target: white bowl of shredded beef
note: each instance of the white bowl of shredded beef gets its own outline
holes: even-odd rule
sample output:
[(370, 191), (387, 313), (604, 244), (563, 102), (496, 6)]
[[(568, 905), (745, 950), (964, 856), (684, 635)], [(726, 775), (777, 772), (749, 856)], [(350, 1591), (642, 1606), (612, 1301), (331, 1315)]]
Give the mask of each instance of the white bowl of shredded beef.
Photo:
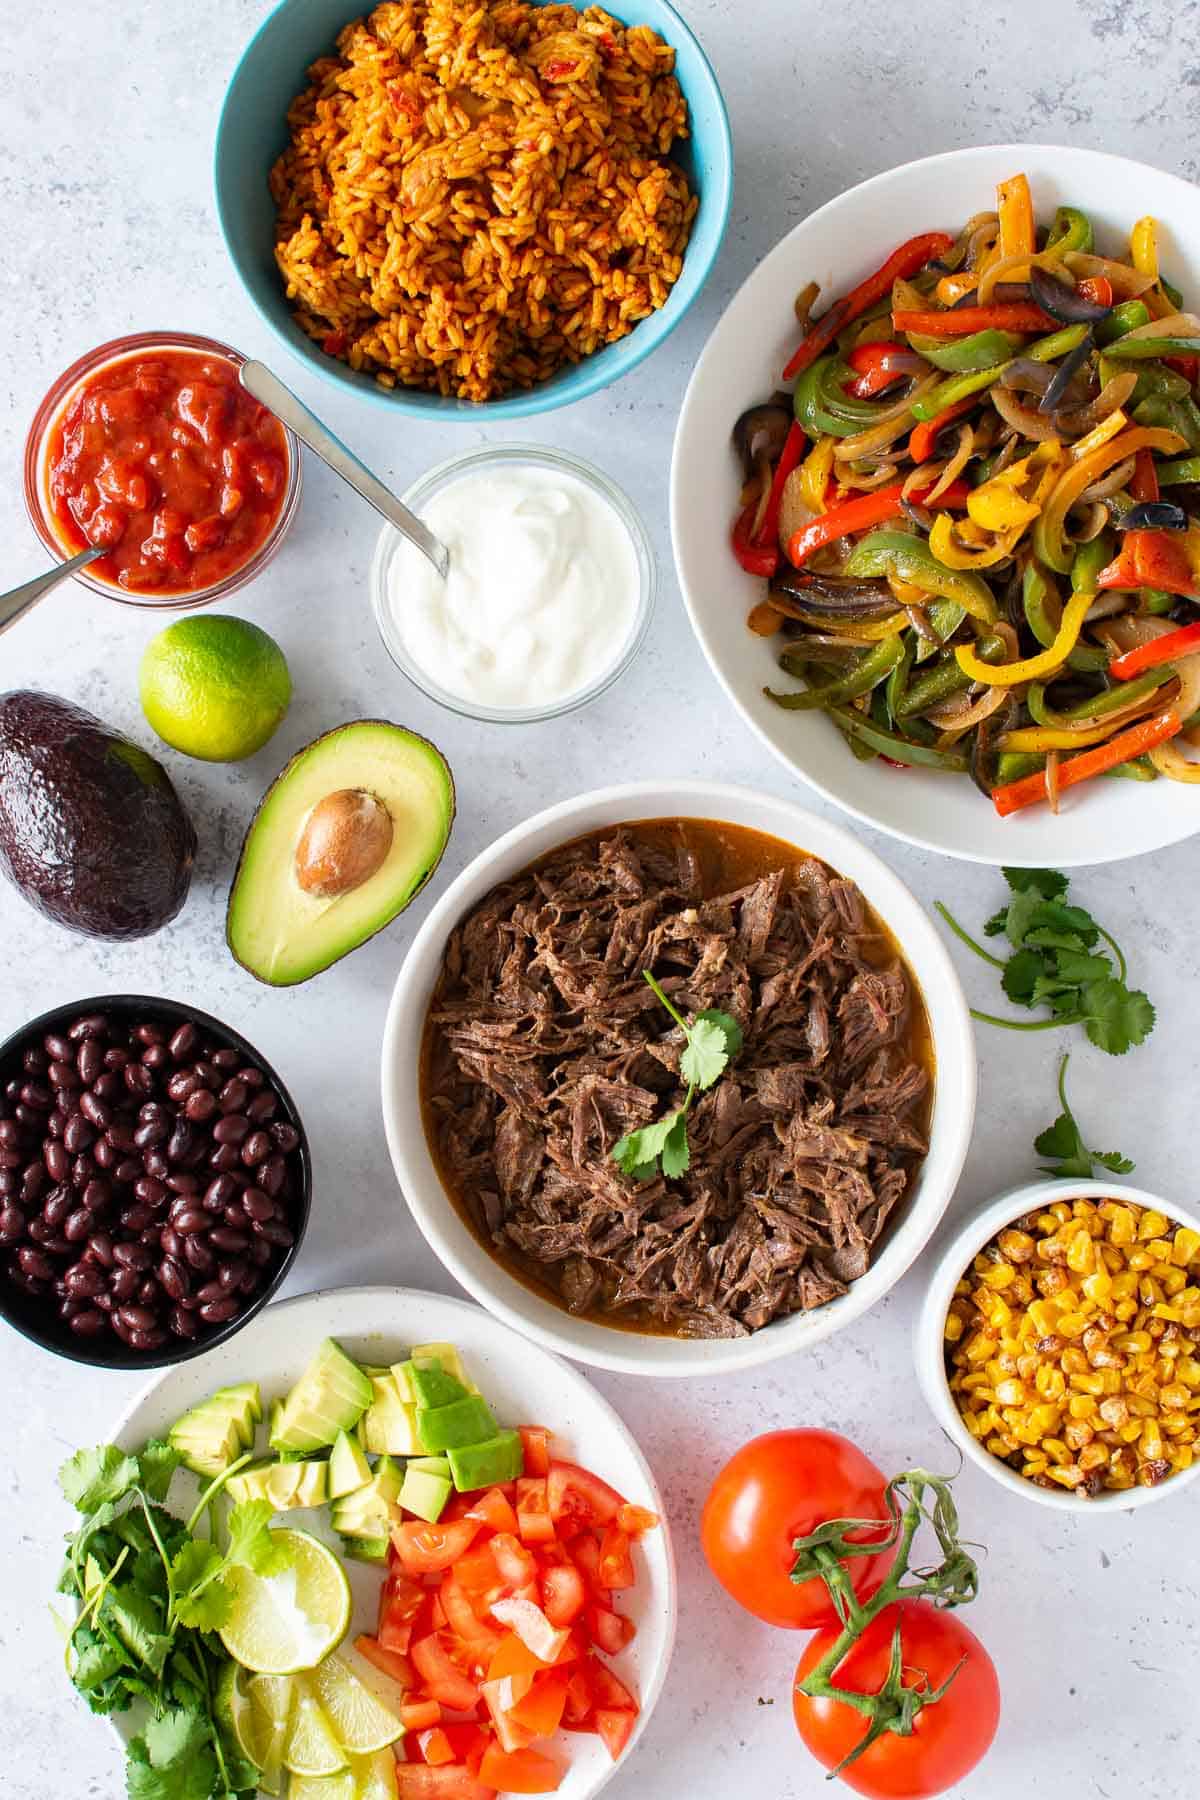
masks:
[[(860, 1316), (900, 1278), (934, 1230), (955, 1188), (970, 1137), (977, 1075), (970, 1015), (948, 956), (922, 908), (882, 861), (848, 832), (789, 803), (733, 786), (685, 781), (628, 785), (582, 796), (544, 811), (483, 851), (441, 898), (414, 941), (395, 987), (383, 1043), (382, 1106), (396, 1177), (419, 1227), (448, 1270), (489, 1310), (554, 1350), (604, 1368), (687, 1376), (762, 1363), (814, 1343)], [(681, 1061), (699, 1017), (721, 1020), (729, 1059), (693, 1093), (686, 1117), (687, 1168), (624, 1170), (614, 1153), (623, 1138), (678, 1113), (688, 1092)]]

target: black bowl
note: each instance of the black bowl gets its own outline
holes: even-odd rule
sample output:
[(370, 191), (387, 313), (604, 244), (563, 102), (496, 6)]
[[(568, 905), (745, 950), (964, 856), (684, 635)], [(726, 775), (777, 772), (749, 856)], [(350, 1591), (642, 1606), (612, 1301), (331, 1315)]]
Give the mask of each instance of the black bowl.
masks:
[(80, 1338), (53, 1309), (53, 1302), (25, 1294), (0, 1273), (0, 1316), (30, 1340), (57, 1355), (95, 1367), (122, 1370), (150, 1370), (176, 1364), (201, 1355), (234, 1336), (268, 1303), (291, 1269), (306, 1232), (311, 1204), (312, 1169), (306, 1132), (291, 1096), (272, 1066), (246, 1038), (221, 1021), (193, 1006), (157, 997), (124, 994), (93, 996), (53, 1009), (28, 1022), (0, 1045), (0, 1088), (19, 1071), (21, 1055), (49, 1032), (62, 1030), (79, 1017), (94, 1012), (178, 1025), (190, 1023), (260, 1067), (280, 1102), (281, 1114), (298, 1132), (299, 1144), (289, 1154), (294, 1186), (288, 1222), (295, 1234), (292, 1244), (284, 1248), (263, 1289), (248, 1298), (244, 1311), (193, 1340), (178, 1339), (155, 1351), (137, 1351), (109, 1333), (100, 1340)]

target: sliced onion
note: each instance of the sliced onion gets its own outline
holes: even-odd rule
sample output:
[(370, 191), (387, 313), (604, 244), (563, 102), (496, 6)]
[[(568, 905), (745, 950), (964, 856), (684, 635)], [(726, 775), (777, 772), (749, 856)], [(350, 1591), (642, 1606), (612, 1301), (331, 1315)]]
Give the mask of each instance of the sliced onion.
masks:
[(1109, 522), (1108, 509), (1099, 501), (1085, 504), (1081, 501), (1071, 512), (1072, 516), (1065, 535), (1073, 542), (1079, 544), (1090, 542), (1099, 536)]
[(956, 696), (955, 700), (968, 702), (966, 708), (950, 713), (951, 702), (944, 702), (940, 706), (928, 709), (924, 716), (931, 723), (945, 727), (938, 742), (938, 748), (948, 748), (994, 713), (1011, 698), (1010, 692), (1001, 686), (990, 686), (978, 699), (971, 701), (969, 696)]
[(911, 625), (918, 636), (928, 643), (940, 648), (943, 640), (933, 627), (925, 608), (919, 605), (905, 603), (904, 609)]
[(1094, 347), (1093, 337), (1089, 331), (1078, 346), (1065, 357), (1055, 370), (1039, 404), (1039, 411), (1045, 414), (1052, 414), (1066, 402), (1072, 383), (1082, 370), (1086, 369)]
[(1103, 257), (1081, 252), (1068, 252), (1062, 259), (1073, 275), (1089, 277), (1104, 277), (1110, 282), (1115, 296), (1123, 300), (1138, 297), (1154, 285), (1155, 277), (1141, 273), (1129, 265)]
[(999, 378), (999, 385), (1014, 391), (1044, 394), (1050, 385), (1054, 375), (1053, 367), (1026, 357), (1019, 357), (1006, 364)]
[(788, 569), (775, 577), (770, 586), (770, 602), (789, 615), (797, 606), (807, 614), (828, 615), (832, 623), (840, 617), (860, 623), (889, 616), (897, 609), (897, 603), (885, 581), (844, 579)]
[(885, 461), (872, 470), (845, 469), (839, 471), (839, 479), (844, 489), (860, 492), (870, 492), (894, 482), (898, 472), (897, 464), (893, 461)]
[(997, 303), (1025, 302), (1030, 299), (1030, 287), (1028, 281), (1010, 282), (992, 279), (994, 272), (1013, 263), (1028, 263), (1027, 256), (1007, 260), (1003, 265), (995, 265), (987, 270), (980, 279), (977, 289), (961, 296), (953, 303), (952, 310)]
[(1172, 665), (1179, 677), (1180, 689), (1178, 699), (1174, 702), (1181, 718), (1187, 720), (1200, 710), (1200, 653), (1178, 658)]
[(1113, 656), (1122, 654), (1171, 633), (1177, 628), (1166, 620), (1153, 615), (1128, 615), (1105, 625), (1095, 634)]
[(923, 497), (923, 503), (932, 508), (941, 496), (961, 473), (973, 454), (975, 433), (970, 421), (963, 421), (959, 429), (957, 446), (934, 485)]
[(764, 457), (770, 464), (778, 459), (790, 430), (793, 416), (790, 402), (785, 407), (774, 400), (747, 408), (736, 421), (733, 431), (733, 439), (748, 477), (757, 470), (761, 474), (761, 462)]
[(1095, 399), (1085, 406), (1067, 409), (1060, 408), (1056, 418), (1062, 435), (1069, 437), (1083, 436), (1120, 407), (1130, 398), (1137, 384), (1137, 372), (1126, 372), (1109, 380)]
[(979, 223), (969, 237), (965, 261), (965, 266), (968, 271), (974, 271), (978, 265), (980, 257), (995, 244), (999, 231), (998, 215), (992, 213), (979, 217)]
[(993, 406), (1013, 429), (1025, 437), (1041, 443), (1059, 437), (1053, 422), (1022, 406), (1011, 391), (997, 383), (990, 391)]
[(807, 327), (812, 310), (820, 294), (820, 288), (818, 283), (810, 281), (796, 296), (794, 302), (794, 311), (797, 322), (801, 327)]
[(1063, 282), (1043, 268), (1032, 269), (1029, 286), (1034, 301), (1053, 317), (1066, 324), (1092, 323), (1107, 316), (1113, 308), (1093, 301), (1080, 294), (1074, 286)]
[(1059, 765), (1061, 759), (1060, 752), (1056, 749), (1051, 749), (1047, 754), (1045, 769), (1046, 798), (1051, 812), (1057, 815), (1060, 809)]
[(888, 449), (910, 426), (912, 404), (943, 380), (942, 372), (933, 368), (928, 376), (914, 385), (908, 394), (888, 408), (879, 421), (863, 432), (841, 439), (835, 448), (835, 459), (838, 463), (855, 461)]
[(792, 470), (785, 480), (781, 496), (778, 525), (778, 535), (780, 546), (785, 548), (795, 532), (804, 528), (815, 516), (803, 497), (803, 476), (800, 468)]
[(1136, 465), (1136, 458), (1131, 456), (1091, 484), (1080, 496), (1080, 504), (1101, 501), (1124, 488), (1134, 472)]
[[(1084, 624), (1094, 624), (1120, 615), (1129, 610), (1131, 606), (1131, 598), (1128, 592), (1117, 590), (1110, 590), (1098, 595), (1085, 616)], [(1080, 542), (1090, 541), (1086, 539), (1079, 539)]]
[(1200, 783), (1200, 762), (1194, 761), (1185, 756), (1173, 740), (1158, 745), (1149, 752), (1150, 759), (1157, 772), (1172, 780), (1188, 783)]

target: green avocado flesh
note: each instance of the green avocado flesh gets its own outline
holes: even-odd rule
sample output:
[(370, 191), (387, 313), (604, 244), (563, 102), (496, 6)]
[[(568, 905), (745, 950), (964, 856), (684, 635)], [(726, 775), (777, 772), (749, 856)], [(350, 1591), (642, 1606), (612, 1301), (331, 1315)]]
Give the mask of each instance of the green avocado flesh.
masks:
[(198, 1474), (216, 1477), (253, 1445), (256, 1423), (263, 1417), (258, 1383), (248, 1382), (221, 1389), (180, 1417), (170, 1429), (168, 1437), (186, 1467)]
[[(445, 849), (455, 811), (454, 781), (442, 754), (424, 738), (383, 720), (349, 722), (317, 739), (294, 757), (268, 790), (247, 833), (229, 901), (226, 936), (234, 956), (257, 978), (276, 987), (308, 980), (366, 941), (397, 916), (432, 875)], [(346, 791), (373, 796), (390, 814), (393, 837), (381, 864), (357, 886), (332, 898), (305, 892), (296, 877), (296, 854), (311, 814), (321, 801)]]
[(519, 1433), (514, 1430), (504, 1430), (485, 1440), (467, 1446), (449, 1449), (448, 1458), (454, 1486), (460, 1492), (501, 1485), (519, 1477), (523, 1471), (523, 1449)]
[(281, 1408), (270, 1440), (273, 1450), (309, 1452), (333, 1444), (340, 1433), (352, 1428), (372, 1398), (371, 1381), (332, 1339), (325, 1339)]
[(418, 1410), (416, 1417), (417, 1432), (421, 1448), (425, 1453), (437, 1453), (476, 1444), (495, 1436), (498, 1429), (496, 1421), (485, 1401), (479, 1395), (468, 1395), (463, 1398), (438, 1407)]

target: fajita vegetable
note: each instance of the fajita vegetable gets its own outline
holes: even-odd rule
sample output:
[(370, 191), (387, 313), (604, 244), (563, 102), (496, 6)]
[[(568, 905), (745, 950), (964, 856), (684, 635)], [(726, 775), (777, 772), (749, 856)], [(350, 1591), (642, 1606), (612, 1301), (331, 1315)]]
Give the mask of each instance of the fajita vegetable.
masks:
[[(782, 638), (779, 666), (805, 686), (763, 689), (785, 710), (825, 712), (859, 759), (967, 773), (1003, 817), (1037, 804), (1057, 810), (1070, 790), (1104, 775), (1200, 783), (1200, 769), (1173, 742), (1200, 720), (1200, 535), (1192, 483), (1200, 483), (1200, 317), (1187, 311), (1159, 267), (1154, 219), (1135, 222), (1125, 262), (1095, 256), (1091, 221), (1069, 206), (1039, 227), (1028, 182), (1020, 173), (999, 185), (994, 212), (976, 214), (954, 240), (936, 230), (905, 242), (854, 290), (813, 317), (814, 286), (796, 303), (808, 329), (783, 373), (796, 387), (746, 411), (734, 431), (746, 478), (732, 546), (744, 569), (771, 584), (748, 618), (755, 634)], [(1134, 673), (1151, 678), (1134, 692), (1123, 686)]]

